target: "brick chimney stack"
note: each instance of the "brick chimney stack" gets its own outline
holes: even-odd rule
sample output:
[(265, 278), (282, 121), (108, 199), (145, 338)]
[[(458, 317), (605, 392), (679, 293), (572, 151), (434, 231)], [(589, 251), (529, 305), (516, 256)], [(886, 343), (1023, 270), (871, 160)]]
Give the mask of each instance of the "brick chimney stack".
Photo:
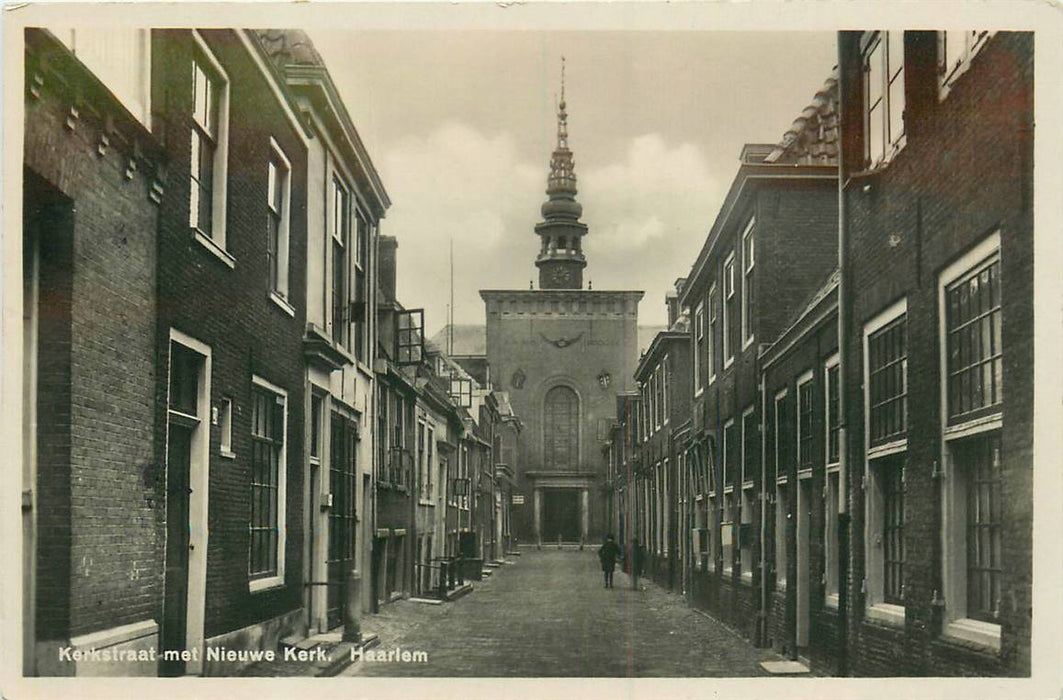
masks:
[(396, 298), (397, 262), (396, 258), (398, 242), (394, 236), (380, 235), (378, 241), (379, 258), (378, 263), (378, 273), (379, 285), (383, 298), (383, 303), (394, 303)]

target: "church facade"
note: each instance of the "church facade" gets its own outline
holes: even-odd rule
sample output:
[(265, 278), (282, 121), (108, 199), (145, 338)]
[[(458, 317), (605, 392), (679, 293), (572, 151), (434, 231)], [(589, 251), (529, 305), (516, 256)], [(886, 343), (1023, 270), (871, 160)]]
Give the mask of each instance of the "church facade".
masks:
[(542, 206), (543, 220), (534, 228), (542, 243), (535, 263), (539, 271), (538, 290), (481, 290), (486, 307), (486, 355), (495, 387), (508, 391), (513, 408), (524, 425), (524, 452), (513, 493), (512, 522), (514, 536), (522, 543), (542, 543), (599, 541), (608, 531), (607, 461), (602, 450), (616, 416), (616, 392), (633, 390), (633, 376), (638, 354), (638, 306), (642, 291), (601, 291), (584, 288), (583, 271), (587, 263), (582, 243), (589, 229), (580, 219), (583, 207), (574, 199), (577, 192), (573, 157), (567, 143), (567, 116), (563, 85), (558, 117), (558, 141), (551, 160), (546, 202)]

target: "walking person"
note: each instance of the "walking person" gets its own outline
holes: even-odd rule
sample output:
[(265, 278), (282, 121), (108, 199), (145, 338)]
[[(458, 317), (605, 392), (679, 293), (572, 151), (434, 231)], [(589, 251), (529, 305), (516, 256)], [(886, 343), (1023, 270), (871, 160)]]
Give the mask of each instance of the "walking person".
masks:
[(621, 553), (613, 535), (608, 533), (598, 553), (604, 576), (604, 586), (607, 588), (613, 588), (613, 577), (616, 561)]
[(636, 537), (632, 539), (631, 547), (630, 566), (630, 575), (633, 590), (640, 590), (639, 577), (643, 572), (644, 567), (645, 553), (643, 548)]

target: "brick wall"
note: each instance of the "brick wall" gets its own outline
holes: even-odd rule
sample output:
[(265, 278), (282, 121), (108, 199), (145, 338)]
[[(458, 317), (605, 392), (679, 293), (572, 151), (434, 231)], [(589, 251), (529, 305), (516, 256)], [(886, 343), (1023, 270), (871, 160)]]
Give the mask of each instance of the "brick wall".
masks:
[[(161, 566), (158, 556), (158, 501), (154, 498), (153, 459), (155, 287), (155, 204), (148, 198), (154, 165), (132, 151), (132, 139), (139, 139), (146, 152), (155, 152), (152, 140), (109, 95), (104, 95), (75, 60), (40, 32), (27, 32), (27, 74), (41, 79), (36, 92), (27, 95), (24, 152), (24, 236), (40, 248), (38, 365), (37, 564), (37, 638), (56, 640), (152, 618), (161, 589)], [(69, 110), (77, 98), (80, 107), (75, 118)], [(137, 170), (126, 171), (135, 156)], [(73, 85), (81, 85), (79, 97), (73, 94)], [(38, 62), (44, 53), (53, 59)]]
[[(1032, 110), (1033, 35), (1002, 32), (989, 41), (943, 101), (938, 98), (935, 73), (936, 38), (933, 32), (906, 33), (907, 144), (881, 173), (865, 179), (847, 191), (853, 288), (849, 397), (851, 425), (862, 426), (861, 325), (896, 299), (908, 298), (908, 442), (905, 502), (907, 532), (941, 532), (940, 487), (933, 474), (941, 452), (937, 273), (992, 231), (1000, 229), (1003, 296), (1004, 398), (1002, 440), (1004, 492), (1001, 624), (1003, 649), (999, 659), (941, 640), (941, 613), (933, 604), (935, 590), (941, 590), (940, 537), (907, 536), (905, 605), (907, 622), (903, 633), (884, 634), (861, 619), (864, 602), (859, 590), (864, 566), (863, 494), (853, 479), (853, 616), (849, 623), (853, 649), (853, 674), (899, 673), (968, 674), (997, 673), (1024, 675), (1029, 674), (1031, 548), (1032, 338)], [(856, 36), (842, 37), (851, 56), (842, 71), (850, 95), (859, 60), (853, 49)], [(862, 464), (863, 428), (852, 431), (850, 449), (854, 464)], [(843, 127), (859, 133), (859, 105), (848, 104)], [(859, 138), (846, 142), (846, 161), (854, 169), (859, 156)]]
[[(188, 227), (192, 36), (188, 30), (156, 31), (153, 38), (153, 104), (159, 112), (156, 118), (172, 165), (161, 210), (158, 351), (162, 364), (156, 386), (158, 405), (165, 406), (169, 328), (174, 327), (212, 347), (211, 404), (217, 406), (223, 396), (233, 399), (233, 459), (220, 458), (218, 427), (210, 427), (210, 546), (207, 557), (206, 636), (213, 636), (282, 614), (301, 606), (304, 394), (301, 337), (305, 325), (306, 263), (306, 154), (264, 78), (233, 31), (204, 29), (202, 36), (227, 73), (230, 83), (227, 250), (236, 260), (232, 270), (193, 238)], [(286, 585), (254, 594), (248, 592), (251, 376), (256, 374), (287, 391), (287, 500)], [(296, 312), (293, 319), (268, 298), (265, 242), (267, 168), (272, 136), (291, 162), (290, 270), (289, 299)], [(167, 413), (160, 409), (156, 424), (158, 435), (165, 435)], [(156, 459), (165, 460), (165, 448), (160, 439)]]

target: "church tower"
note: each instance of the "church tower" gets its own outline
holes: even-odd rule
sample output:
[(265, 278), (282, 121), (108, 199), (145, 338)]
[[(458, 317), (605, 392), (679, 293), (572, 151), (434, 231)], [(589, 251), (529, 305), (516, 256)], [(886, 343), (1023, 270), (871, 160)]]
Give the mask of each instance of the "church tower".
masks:
[(588, 227), (579, 220), (583, 209), (578, 202), (572, 152), (568, 149), (567, 116), (562, 62), (562, 85), (557, 114), (557, 144), (552, 155), (542, 221), (534, 228), (543, 245), (536, 259), (540, 280), (538, 289), (481, 289), (486, 315), (486, 357), (494, 389), (507, 392), (511, 406), (522, 423), (520, 456), (515, 467), (511, 517), (512, 534), (524, 543), (597, 542), (615, 525), (605, 484), (609, 478), (605, 447), (609, 427), (616, 421), (617, 392), (632, 392), (638, 357), (638, 304), (644, 292), (634, 290), (587, 289), (583, 287), (584, 257), (581, 244)]
[(535, 263), (539, 270), (539, 289), (582, 289), (583, 268), (587, 265), (582, 249), (582, 237), (588, 233), (587, 225), (579, 221), (583, 207), (574, 199), (577, 192), (573, 155), (568, 147), (567, 118), (564, 83), (564, 63), (562, 58), (561, 97), (558, 107), (557, 144), (551, 158), (547, 190), (548, 199), (541, 207), (542, 221), (536, 225), (535, 231), (541, 240), (540, 252)]

